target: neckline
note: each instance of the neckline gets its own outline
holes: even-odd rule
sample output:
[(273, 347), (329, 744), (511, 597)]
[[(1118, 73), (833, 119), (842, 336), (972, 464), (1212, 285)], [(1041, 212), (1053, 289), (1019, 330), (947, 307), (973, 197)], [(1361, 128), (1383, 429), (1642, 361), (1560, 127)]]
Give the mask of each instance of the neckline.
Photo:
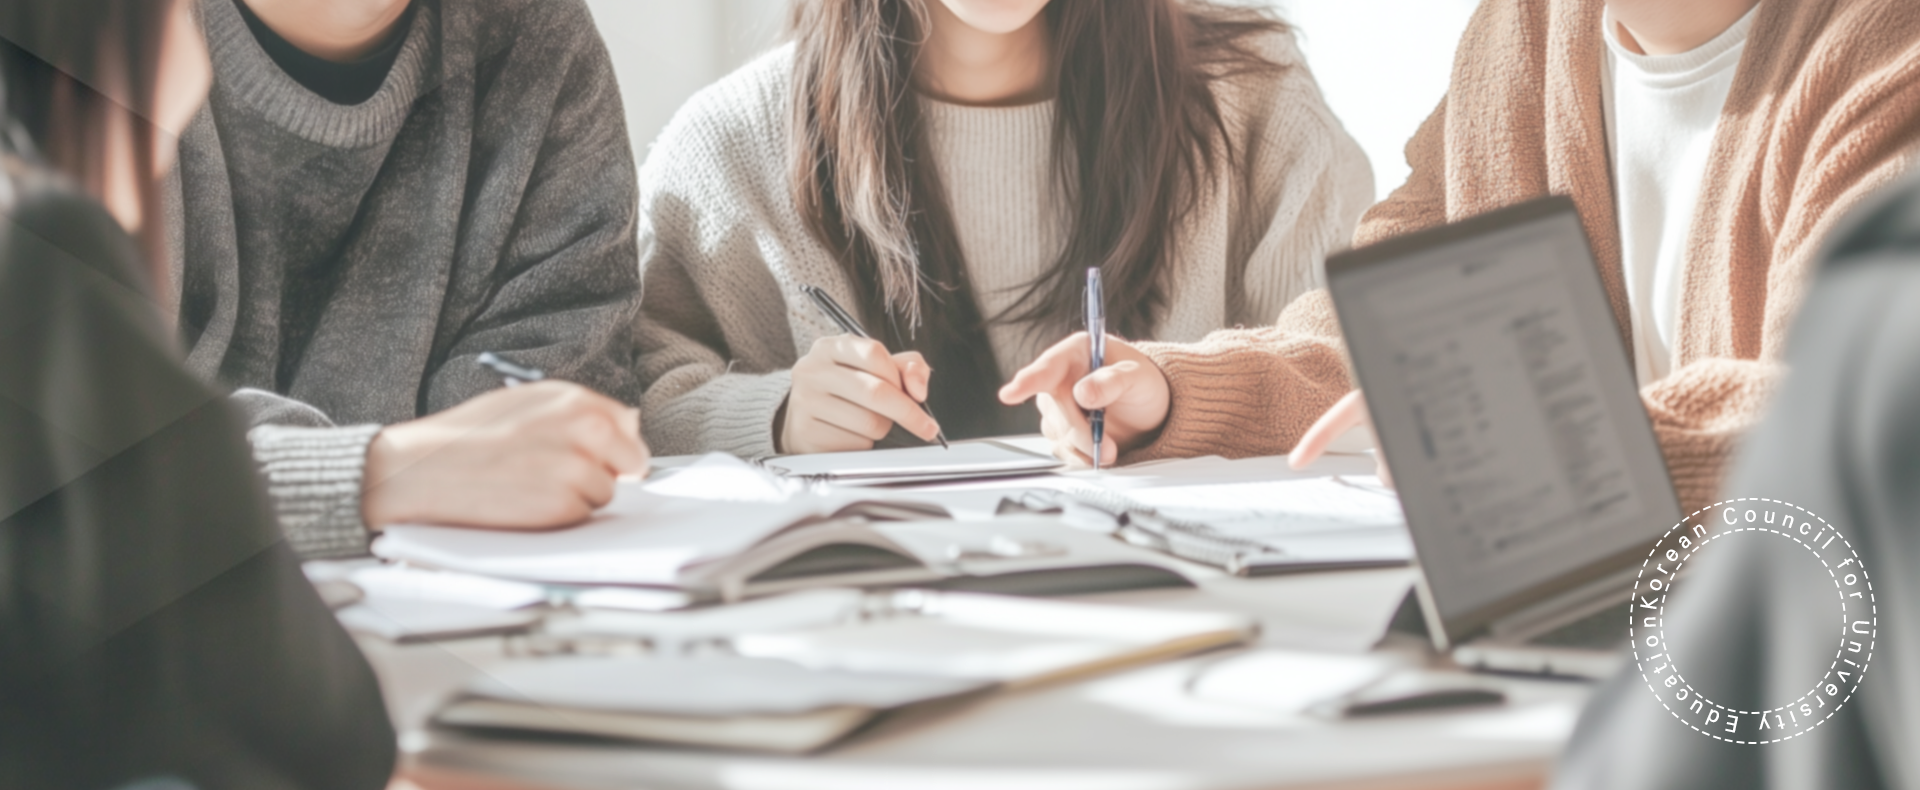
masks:
[(1041, 110), (1051, 110), (1056, 103), (1056, 99), (1049, 98), (1034, 102), (1010, 105), (980, 105), (956, 103), (936, 98), (927, 94), (916, 91), (914, 95), (923, 105), (947, 112), (1009, 113), (1020, 112), (1031, 112)]
[(265, 122), (311, 142), (332, 147), (353, 148), (375, 145), (392, 139), (403, 126), (415, 102), (434, 81), (442, 50), (439, 4), (425, 0), (414, 0), (410, 27), (402, 37), (397, 57), (379, 88), (361, 104), (339, 105), (303, 85), (279, 66), (258, 40), (235, 4), (226, 1), (198, 3), (215, 73), (214, 106), (242, 107), (256, 114)]
[(1757, 4), (1713, 39), (1685, 52), (1663, 55), (1650, 55), (1631, 52), (1619, 39), (1617, 22), (1609, 11), (1602, 11), (1603, 39), (1608, 50), (1618, 64), (1631, 69), (1644, 82), (1662, 85), (1681, 85), (1695, 82), (1736, 64), (1747, 40), (1761, 4)]
[(345, 62), (328, 60), (302, 50), (272, 28), (241, 0), (231, 0), (263, 49), (280, 68), (301, 85), (336, 104), (350, 106), (363, 103), (377, 93), (387, 80), (411, 30), (416, 11), (422, 0), (412, 0), (380, 46), (360, 58)]

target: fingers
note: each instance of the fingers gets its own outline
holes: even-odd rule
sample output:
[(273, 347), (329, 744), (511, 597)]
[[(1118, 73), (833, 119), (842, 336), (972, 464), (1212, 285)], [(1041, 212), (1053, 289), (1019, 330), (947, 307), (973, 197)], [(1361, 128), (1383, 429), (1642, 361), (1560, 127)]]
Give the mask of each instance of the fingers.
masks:
[(590, 412), (575, 415), (569, 425), (576, 450), (612, 475), (633, 474), (645, 471), (650, 456), (638, 435), (638, 410), (623, 407), (610, 419), (598, 413)]
[[(891, 424), (898, 424), (922, 440), (931, 441), (939, 431), (938, 423), (921, 408), (930, 383), (931, 369), (918, 352), (889, 354), (881, 344), (872, 340), (850, 336), (823, 339), (814, 349), (823, 352), (837, 369), (824, 371), (815, 385), (826, 393), (885, 418), (889, 426), (870, 438), (876, 441), (884, 436)], [(858, 436), (872, 435), (867, 418), (845, 417), (829, 422)], [(808, 403), (807, 411), (826, 408), (825, 404)]]
[[(866, 440), (869, 444), (884, 438), (891, 429), (894, 421), (881, 413), (841, 396), (836, 395), (822, 399), (808, 409), (804, 418), (831, 425)], [(904, 395), (896, 393), (897, 397), (904, 399)]]
[(1074, 400), (1082, 409), (1103, 409), (1123, 399), (1139, 380), (1144, 370), (1139, 362), (1128, 360), (1104, 367), (1077, 382), (1072, 390)]
[(624, 475), (644, 475), (650, 469), (651, 453), (641, 434), (641, 416), (639, 408), (627, 408), (620, 424), (621, 431), (630, 438), (637, 453), (630, 461), (616, 466), (617, 471)]
[[(805, 437), (788, 450), (799, 453), (834, 452), (854, 451), (870, 449), (877, 440), (861, 433), (857, 433), (827, 420), (814, 417), (803, 417), (804, 425), (796, 425), (796, 436)], [(847, 407), (868, 415), (872, 413), (849, 406)], [(881, 436), (885, 436), (885, 431), (880, 431)]]
[(932, 369), (919, 352), (908, 351), (893, 355), (894, 362), (901, 371), (904, 391), (917, 402), (925, 403), (928, 397)]
[(893, 355), (889, 354), (883, 345), (874, 340), (849, 336), (827, 338), (829, 359), (837, 365), (864, 372), (882, 380), (892, 382), (898, 386), (902, 379), (900, 370)]
[[(1042, 393), (1035, 398), (1036, 406), (1042, 416), (1042, 433), (1052, 439), (1056, 456), (1066, 461), (1090, 467), (1094, 449), (1091, 436), (1091, 425), (1083, 411), (1076, 407), (1062, 408), (1058, 400), (1050, 395)], [(1117, 447), (1110, 438), (1104, 438), (1101, 455), (1103, 465), (1110, 463), (1117, 455)]]
[(609, 473), (606, 467), (590, 459), (582, 459), (580, 464), (570, 467), (563, 465), (561, 472), (566, 475), (572, 489), (583, 507), (562, 512), (560, 524), (577, 522), (612, 500), (617, 480), (616, 476)]
[(1297, 471), (1305, 468), (1321, 457), (1333, 440), (1352, 428), (1369, 422), (1366, 404), (1361, 390), (1354, 390), (1341, 398), (1309, 428), (1289, 455), (1289, 467)]
[(1020, 371), (999, 391), (999, 398), (1005, 405), (1016, 405), (1043, 393), (1058, 393), (1064, 397), (1067, 384), (1086, 374), (1089, 361), (1088, 339), (1085, 333), (1081, 331), (1057, 343)]
[[(834, 424), (878, 441), (896, 423), (923, 440), (931, 440), (938, 431), (938, 424), (922, 408), (919, 402), (901, 390), (896, 383), (864, 372), (844, 370), (824, 383), (826, 392), (843, 402), (879, 416), (878, 434), (871, 434), (866, 418), (850, 417), (849, 421), (831, 420)], [(810, 409), (827, 410), (832, 403), (811, 404)]]

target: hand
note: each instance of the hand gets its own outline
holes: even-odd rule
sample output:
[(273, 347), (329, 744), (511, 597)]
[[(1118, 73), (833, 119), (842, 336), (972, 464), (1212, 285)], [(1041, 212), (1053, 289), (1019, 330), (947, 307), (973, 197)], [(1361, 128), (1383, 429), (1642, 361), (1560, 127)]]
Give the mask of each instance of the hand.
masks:
[(897, 424), (923, 440), (933, 441), (940, 430), (938, 424), (919, 405), (926, 399), (932, 370), (918, 351), (891, 354), (877, 341), (849, 335), (820, 338), (792, 370), (792, 384), (779, 434), (782, 453), (812, 453), (869, 449)]
[[(1335, 439), (1355, 427), (1365, 425), (1371, 429), (1370, 416), (1362, 392), (1354, 390), (1341, 398), (1309, 428), (1289, 455), (1289, 467), (1296, 471), (1303, 470), (1324, 454), (1327, 448)], [(1376, 450), (1376, 472), (1385, 486), (1392, 487), (1393, 483), (1384, 455)]]
[(640, 437), (638, 411), (575, 384), (550, 381), (492, 391), (439, 414), (384, 428), (368, 447), (361, 516), (373, 530), (395, 523), (427, 523), (514, 529), (552, 528), (577, 523), (611, 500), (618, 475), (643, 473), (649, 466), (649, 452)]
[(1053, 442), (1055, 455), (1070, 463), (1089, 466), (1095, 451), (1085, 410), (1106, 409), (1103, 442), (1098, 450), (1103, 467), (1115, 463), (1120, 453), (1150, 441), (1164, 425), (1170, 410), (1170, 389), (1165, 375), (1149, 357), (1124, 341), (1110, 335), (1106, 342), (1105, 366), (1097, 371), (1090, 371), (1089, 337), (1083, 331), (1057, 343), (1017, 374), (999, 392), (1000, 401), (1010, 406), (1034, 397), (1042, 418), (1042, 433)]

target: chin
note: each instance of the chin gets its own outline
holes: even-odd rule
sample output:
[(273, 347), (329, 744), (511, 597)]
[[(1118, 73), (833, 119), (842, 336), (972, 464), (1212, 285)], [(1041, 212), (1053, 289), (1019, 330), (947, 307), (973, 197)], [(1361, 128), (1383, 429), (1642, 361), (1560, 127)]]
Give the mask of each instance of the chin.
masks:
[(1005, 34), (1019, 30), (1029, 24), (1048, 4), (1049, 0), (937, 0), (969, 26), (988, 33)]

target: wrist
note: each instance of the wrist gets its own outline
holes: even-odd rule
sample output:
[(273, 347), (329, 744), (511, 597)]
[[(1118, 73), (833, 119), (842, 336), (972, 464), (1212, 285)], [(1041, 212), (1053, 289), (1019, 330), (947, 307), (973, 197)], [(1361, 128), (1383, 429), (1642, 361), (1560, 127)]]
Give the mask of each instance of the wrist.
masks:
[(791, 400), (791, 391), (783, 398), (775, 412), (772, 423), (772, 446), (777, 454), (783, 454), (787, 452), (785, 448), (791, 444), (785, 435), (786, 418), (788, 413), (788, 407)]
[(369, 532), (378, 533), (387, 525), (409, 519), (405, 506), (398, 495), (400, 487), (389, 483), (394, 471), (401, 465), (398, 461), (399, 450), (393, 434), (393, 427), (389, 426), (377, 433), (367, 446), (360, 500), (361, 517)]

